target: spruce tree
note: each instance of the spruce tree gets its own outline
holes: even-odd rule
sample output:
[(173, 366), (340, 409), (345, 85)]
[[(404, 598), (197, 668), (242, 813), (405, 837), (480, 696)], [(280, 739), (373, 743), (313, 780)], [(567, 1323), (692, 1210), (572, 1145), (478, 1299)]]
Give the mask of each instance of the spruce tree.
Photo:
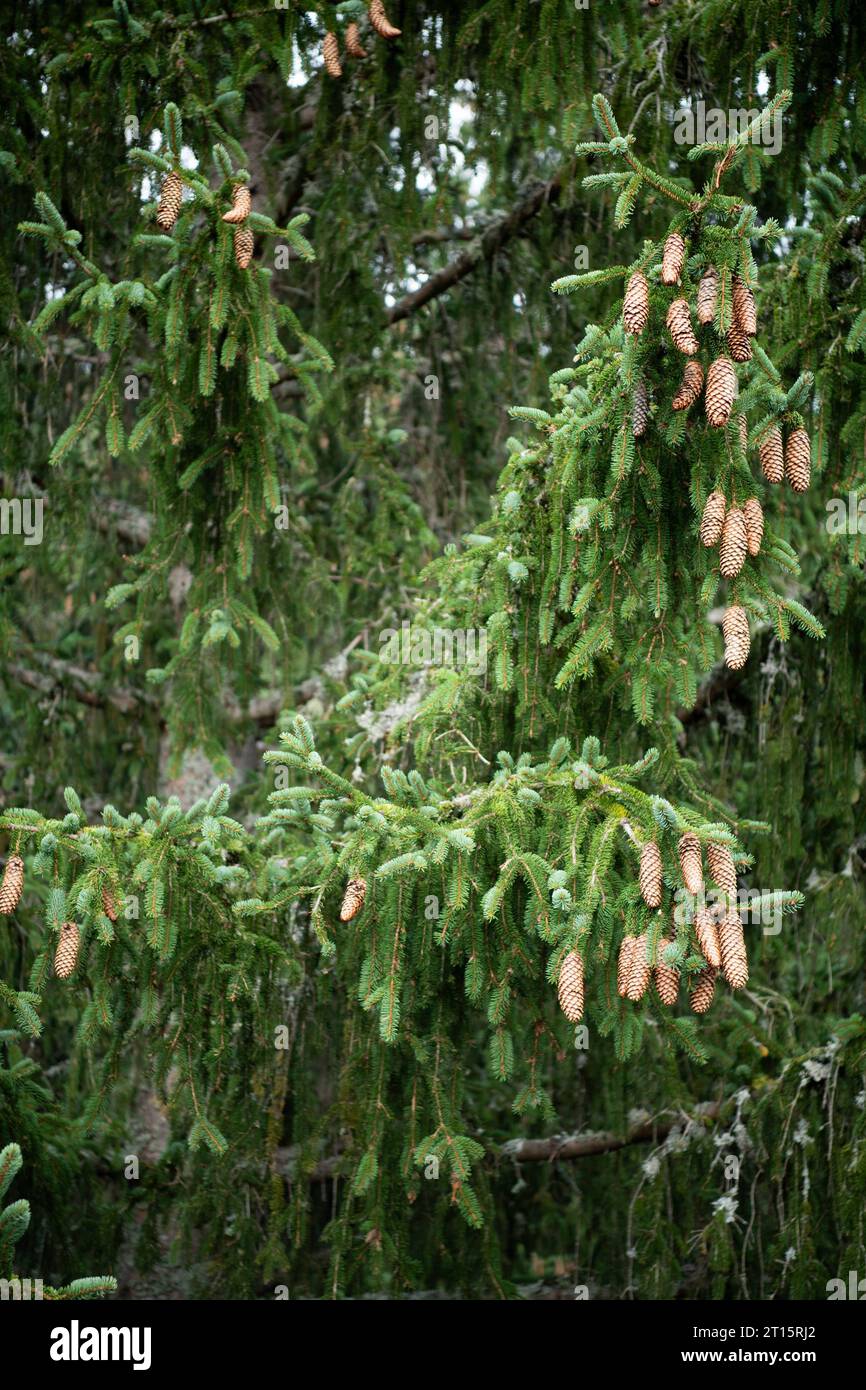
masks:
[[(24, 1157), (33, 1220), (12, 1208), (14, 1271), (39, 1267), (57, 1297), (84, 1296), (75, 1268), (112, 1269), (123, 1291), (272, 1299), (276, 1287), (318, 1297), (421, 1290), (514, 1298), (537, 1275), (610, 1298), (824, 1297), (828, 1272), (863, 1266), (858, 1179), (863, 1141), (862, 556), (864, 306), (861, 269), (864, 18), (855, 7), (722, 4), (426, 3), (163, 8), (149, 0), (84, 3), (58, 18), (34, 1), (17, 7), (6, 36), (2, 295), (9, 340), (0, 360), (5, 499), (45, 502), (43, 545), (4, 524), (0, 938), (0, 1147)], [(732, 104), (746, 114), (732, 135), (697, 125)], [(137, 1185), (122, 1174), (130, 1148), (141, 1162)]]

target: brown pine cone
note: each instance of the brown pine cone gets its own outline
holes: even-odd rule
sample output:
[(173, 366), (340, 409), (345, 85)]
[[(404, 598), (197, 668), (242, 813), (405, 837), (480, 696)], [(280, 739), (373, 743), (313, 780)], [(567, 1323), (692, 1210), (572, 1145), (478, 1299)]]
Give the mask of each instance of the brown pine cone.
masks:
[(162, 187), (155, 220), (162, 231), (168, 232), (172, 230), (177, 220), (182, 205), (183, 189), (183, 183), (179, 174), (173, 171), (166, 176)]
[(102, 886), (102, 901), (103, 911), (105, 915), (113, 924), (118, 920), (118, 914), (116, 902), (112, 892), (108, 887)]
[(686, 363), (682, 380), (679, 385), (672, 402), (673, 411), (678, 411), (689, 408), (700, 396), (703, 386), (704, 376), (703, 369), (697, 360), (692, 359)]
[(705, 407), (708, 420), (712, 427), (723, 427), (728, 421), (737, 392), (737, 378), (733, 363), (726, 356), (721, 356), (710, 365), (707, 375), (705, 394)]
[(12, 854), (7, 860), (0, 885), (0, 914), (8, 915), (14, 912), (17, 907), (21, 897), (24, 881), (24, 862), (20, 855)]
[(746, 533), (748, 553), (754, 557), (759, 553), (762, 541), (764, 528), (764, 517), (760, 502), (753, 497), (746, 500), (743, 506), (743, 515)]
[(735, 326), (750, 337), (755, 337), (757, 332), (756, 317), (756, 306), (753, 292), (738, 274), (733, 275), (733, 321)]
[(781, 483), (784, 475), (784, 452), (782, 434), (778, 426), (772, 426), (768, 432), (762, 438), (758, 446), (759, 455), (764, 478), (772, 484)]
[(385, 11), (383, 0), (370, 0), (369, 7), (369, 15), (372, 26), (379, 36), (386, 39), (395, 38), (402, 32), (391, 24)]
[(254, 248), (254, 235), (251, 229), (245, 224), (236, 227), (234, 233), (234, 252), (237, 265), (242, 269), (247, 269), (252, 259)]
[(680, 973), (679, 969), (668, 964), (664, 958), (664, 952), (671, 943), (671, 939), (663, 939), (658, 942), (656, 962), (653, 973), (657, 993), (662, 1004), (669, 1007), (676, 1003), (679, 990)]
[(808, 489), (810, 483), (811, 467), (811, 447), (809, 437), (805, 429), (798, 427), (789, 434), (785, 448), (784, 470), (788, 481), (795, 492), (802, 493)]
[(632, 938), (634, 943), (629, 964), (627, 996), (632, 1002), (640, 1002), (649, 985), (652, 973), (647, 951), (648, 941), (646, 932)]
[(679, 283), (685, 261), (685, 242), (680, 232), (671, 232), (664, 242), (661, 276), (661, 283), (669, 286)]
[(618, 955), (617, 968), (617, 992), (620, 997), (627, 997), (631, 968), (632, 956), (637, 938), (633, 936), (627, 936), (622, 939)]
[(737, 325), (732, 325), (729, 329), (726, 336), (730, 354), (735, 363), (746, 363), (752, 359), (752, 351), (749, 337)]
[(717, 545), (721, 537), (726, 511), (726, 499), (721, 492), (715, 491), (708, 495), (703, 511), (700, 526), (699, 535), (702, 545), (709, 547)]
[(736, 898), (737, 892), (737, 877), (736, 870), (730, 850), (724, 845), (711, 842), (708, 846), (707, 851), (708, 862), (711, 875), (718, 887), (730, 898)]
[(719, 276), (715, 266), (710, 265), (705, 270), (699, 282), (697, 292), (697, 318), (702, 325), (711, 324), (715, 317), (719, 285)]
[(707, 1012), (712, 1003), (714, 995), (717, 970), (710, 965), (698, 974), (690, 992), (690, 1005), (693, 1012), (697, 1014), (703, 1014)]
[(725, 663), (730, 670), (739, 670), (744, 666), (748, 658), (750, 646), (750, 639), (748, 618), (745, 609), (738, 605), (733, 605), (726, 610), (722, 620), (722, 626), (725, 648)]
[(719, 942), (722, 967), (725, 978), (733, 989), (742, 988), (747, 982), (749, 976), (747, 954), (742, 924), (738, 913), (732, 910), (728, 912), (722, 921), (719, 930)]
[(650, 908), (657, 908), (661, 905), (663, 885), (662, 874), (662, 857), (656, 841), (646, 841), (641, 850), (639, 872), (639, 888), (644, 901)]
[(695, 931), (699, 947), (709, 966), (718, 969), (721, 964), (717, 924), (713, 915), (705, 906), (697, 911), (695, 918)]
[(232, 209), (222, 216), (222, 221), (231, 224), (242, 224), (247, 218), (251, 210), (251, 195), (249, 187), (244, 184), (236, 184), (232, 191)]
[(742, 568), (747, 552), (747, 535), (743, 511), (734, 506), (727, 512), (723, 526), (720, 550), (720, 572), (723, 577), (729, 579), (736, 577)]
[(349, 880), (346, 886), (340, 912), (340, 921), (345, 922), (351, 921), (360, 911), (365, 901), (367, 886), (365, 879), (358, 876)]
[(558, 983), (558, 998), (561, 1009), (569, 1022), (576, 1024), (582, 1018), (584, 1007), (584, 968), (582, 959), (577, 951), (572, 950), (564, 957), (560, 969)]
[(342, 78), (342, 69), (339, 58), (339, 44), (336, 34), (329, 31), (325, 36), (323, 43), (323, 61), (326, 72), (332, 78)]
[(691, 895), (695, 896), (701, 893), (704, 886), (700, 840), (693, 832), (685, 832), (678, 842), (678, 852), (680, 865), (684, 883), (687, 890)]
[(345, 39), (346, 49), (350, 56), (357, 58), (365, 58), (368, 54), (361, 44), (359, 26), (355, 21), (349, 23), (346, 30)]
[(644, 380), (639, 378), (635, 386), (632, 411), (632, 422), (633, 434), (636, 439), (644, 436), (649, 420), (649, 402), (647, 390)]
[(692, 327), (688, 302), (685, 298), (678, 298), (671, 303), (668, 309), (666, 319), (667, 326), (674, 344), (679, 351), (688, 356), (694, 355), (698, 351), (699, 346)]
[(636, 336), (640, 334), (646, 326), (649, 315), (649, 285), (643, 272), (637, 271), (630, 277), (625, 292), (622, 315), (624, 328), (627, 333)]
[(58, 978), (65, 979), (69, 978), (75, 970), (77, 964), (80, 945), (80, 934), (78, 926), (73, 922), (66, 922), (62, 925), (60, 937), (55, 953), (54, 964), (55, 974)]

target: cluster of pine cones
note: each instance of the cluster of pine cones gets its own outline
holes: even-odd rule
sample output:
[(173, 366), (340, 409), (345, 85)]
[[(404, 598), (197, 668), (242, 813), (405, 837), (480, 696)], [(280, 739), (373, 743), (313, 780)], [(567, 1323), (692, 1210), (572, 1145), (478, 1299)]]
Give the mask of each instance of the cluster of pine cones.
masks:
[[(735, 363), (745, 363), (752, 359), (751, 339), (757, 336), (757, 314), (753, 290), (738, 274), (732, 275), (731, 323), (725, 336), (729, 355), (720, 355), (708, 367), (705, 381), (703, 365), (696, 358), (700, 345), (692, 324), (691, 309), (687, 297), (678, 297), (668, 306), (666, 322), (673, 346), (687, 358), (682, 379), (672, 401), (674, 411), (689, 409), (703, 394), (708, 423), (716, 429), (728, 424), (738, 391)], [(809, 487), (811, 464), (810, 442), (806, 431), (798, 426), (790, 434), (784, 447), (780, 427), (772, 426), (758, 443), (762, 469), (767, 482), (779, 483), (785, 475), (794, 490), (801, 493)], [(649, 284), (643, 271), (636, 271), (626, 285), (622, 314), (625, 332), (639, 337), (649, 320)], [(695, 308), (699, 325), (713, 324), (718, 306), (720, 279), (717, 268), (710, 264), (705, 267), (697, 288)], [(680, 231), (669, 233), (663, 247), (661, 281), (666, 287), (680, 284), (685, 263), (687, 246)], [(649, 417), (645, 384), (640, 383), (634, 397), (633, 422), (635, 438), (645, 433)], [(745, 427), (745, 419), (740, 419), (741, 435)]]
[[(712, 427), (719, 428), (727, 424), (737, 395), (737, 379), (734, 362), (748, 362), (752, 355), (750, 340), (757, 332), (756, 306), (752, 290), (739, 275), (733, 275), (732, 321), (726, 336), (729, 355), (720, 355), (708, 367), (705, 381), (703, 368), (696, 355), (701, 347), (692, 325), (691, 310), (687, 297), (677, 297), (668, 307), (666, 323), (674, 347), (690, 360), (685, 365), (683, 377), (672, 402), (674, 410), (684, 410), (696, 403), (703, 391), (707, 420)], [(643, 331), (649, 319), (649, 284), (643, 272), (638, 270), (628, 280), (623, 305), (623, 323), (627, 333), (638, 337)], [(681, 232), (675, 231), (669, 234), (664, 243), (661, 273), (661, 284), (671, 287), (680, 283), (686, 259), (686, 244)], [(717, 307), (720, 277), (714, 265), (707, 265), (699, 282), (696, 299), (696, 310), (699, 323), (704, 325), (713, 323)], [(640, 437), (647, 425), (642, 412), (635, 410), (635, 437)]]
[[(694, 917), (695, 942), (706, 964), (692, 979), (689, 998), (694, 1013), (704, 1014), (712, 1004), (717, 976), (720, 970), (732, 989), (740, 989), (748, 982), (748, 962), (742, 923), (736, 908), (737, 882), (736, 868), (728, 847), (712, 842), (706, 847), (709, 871), (722, 896), (718, 903), (697, 907)], [(617, 961), (617, 986), (620, 997), (639, 1003), (653, 981), (661, 1004), (670, 1007), (678, 1001), (681, 970), (668, 962), (667, 949), (674, 941), (674, 935), (667, 935), (657, 942), (654, 961), (651, 957), (648, 932), (623, 937)], [(569, 1021), (577, 1024), (583, 1016), (585, 998), (584, 963), (579, 951), (570, 950), (561, 963), (558, 982), (558, 997), (561, 1009)], [(639, 871), (639, 889), (648, 908), (660, 908), (663, 897), (662, 854), (656, 841), (649, 840), (642, 846)], [(681, 876), (688, 895), (703, 900), (704, 876), (701, 842), (694, 832), (687, 832), (679, 839), (678, 852)]]
[[(54, 958), (55, 975), (61, 979), (68, 979), (76, 970), (81, 944), (80, 929), (74, 921), (63, 922)], [(0, 885), (0, 914), (9, 915), (15, 911), (20, 901), (24, 884), (24, 861), (18, 853), (12, 853), (6, 863)], [(113, 924), (118, 918), (117, 902), (110, 888), (102, 886), (102, 904), (104, 913)]]
[(237, 265), (242, 269), (247, 269), (252, 259), (254, 248), (254, 235), (247, 222), (251, 209), (251, 192), (245, 184), (239, 183), (232, 188), (232, 209), (224, 214), (222, 220), (234, 226), (234, 253)]
[[(385, 11), (383, 0), (370, 0), (368, 11), (371, 26), (381, 38), (391, 39), (400, 35), (401, 31), (391, 24)], [(332, 78), (340, 78), (343, 74), (340, 58), (339, 41), (335, 32), (328, 31), (323, 42), (323, 61), (326, 72)], [(368, 55), (361, 42), (358, 22), (352, 21), (347, 25), (345, 37), (346, 52), (353, 58), (362, 59)]]
[[(744, 564), (746, 555), (758, 556), (763, 538), (764, 518), (760, 502), (754, 497), (747, 499), (740, 508), (736, 503), (729, 506), (722, 492), (714, 491), (708, 497), (703, 510), (699, 533), (701, 543), (706, 547), (720, 546), (719, 564), (722, 577), (732, 579), (738, 575)], [(748, 620), (745, 610), (740, 605), (732, 605), (726, 610), (723, 620), (726, 665), (732, 669), (742, 669), (748, 657), (750, 644)]]
[[(748, 981), (748, 963), (742, 923), (736, 908), (737, 876), (732, 854), (724, 844), (710, 842), (706, 848), (710, 875), (722, 894), (721, 900), (711, 906), (701, 905), (695, 911), (694, 928), (697, 945), (706, 963), (693, 982), (690, 992), (691, 1009), (697, 1013), (705, 1013), (712, 1002), (717, 974), (720, 969), (732, 989), (742, 988)], [(648, 937), (646, 933), (623, 939), (618, 962), (618, 993), (636, 1002), (643, 996), (653, 976), (660, 1001), (671, 1006), (677, 1001), (680, 970), (668, 964), (665, 949), (674, 938), (669, 937), (658, 943), (655, 964), (648, 960)], [(701, 844), (697, 835), (688, 830), (678, 841), (678, 854), (681, 874), (687, 893), (696, 900), (702, 898), (704, 891), (704, 871)], [(663, 891), (661, 852), (656, 841), (650, 840), (642, 846), (639, 870), (639, 888), (645, 903), (652, 908), (661, 907)]]
[[(242, 269), (247, 269), (252, 259), (254, 248), (254, 235), (247, 222), (251, 209), (251, 195), (248, 186), (239, 183), (234, 186), (232, 196), (232, 209), (223, 216), (223, 221), (234, 225), (234, 253), (237, 264)], [(156, 217), (157, 226), (167, 233), (172, 231), (179, 215), (183, 197), (183, 184), (181, 176), (173, 170), (166, 177), (162, 186)]]
[[(678, 297), (670, 303), (665, 321), (674, 347), (688, 358), (671, 406), (675, 411), (687, 410), (703, 395), (708, 425), (718, 429), (729, 422), (738, 391), (735, 364), (747, 362), (752, 358), (751, 339), (757, 335), (757, 315), (753, 291), (737, 273), (732, 278), (731, 323), (726, 335), (728, 355), (718, 356), (705, 372), (696, 355), (700, 346), (694, 330), (688, 298)], [(723, 494), (714, 490), (707, 499), (700, 524), (700, 540), (705, 547), (720, 544), (720, 574), (731, 580), (739, 573), (747, 555), (758, 555), (765, 529), (762, 507), (753, 496), (740, 507), (735, 502), (729, 507)], [(796, 492), (807, 491), (811, 473), (811, 447), (807, 432), (798, 425), (784, 442), (780, 426), (772, 425), (757, 442), (763, 477), (777, 485), (785, 477)], [(748, 658), (750, 643), (748, 619), (745, 609), (736, 603), (727, 608), (722, 623), (727, 666), (739, 670)], [(644, 331), (649, 317), (649, 283), (641, 270), (631, 276), (626, 287), (622, 314), (625, 331), (635, 337)], [(695, 306), (698, 323), (708, 326), (715, 321), (721, 279), (715, 265), (706, 265), (698, 285)], [(673, 231), (664, 242), (660, 281), (667, 286), (679, 285), (685, 264), (687, 244), (679, 231)], [(632, 403), (632, 427), (635, 438), (643, 437), (650, 419), (649, 398), (643, 379), (638, 380)], [(736, 417), (744, 453), (748, 443), (748, 427), (743, 413)]]
[(780, 484), (784, 476), (796, 493), (803, 493), (809, 488), (811, 475), (811, 447), (808, 433), (800, 426), (791, 431), (784, 443), (781, 430), (778, 426), (772, 426), (760, 439), (758, 447), (763, 476), (770, 484)]

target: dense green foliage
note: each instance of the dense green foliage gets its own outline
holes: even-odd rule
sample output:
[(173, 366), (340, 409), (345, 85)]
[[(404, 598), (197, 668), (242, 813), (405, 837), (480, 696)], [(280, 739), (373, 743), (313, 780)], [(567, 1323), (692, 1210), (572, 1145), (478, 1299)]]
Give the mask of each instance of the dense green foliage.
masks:
[[(866, 1127), (863, 546), (866, 312), (862, 270), (866, 15), (840, 0), (803, 7), (721, 0), (445, 4), (391, 0), (399, 39), (378, 39), (358, 3), (230, 8), (200, 0), (173, 14), (146, 0), (56, 5), (29, 0), (4, 17), (1, 299), (9, 336), (0, 358), (4, 499), (45, 499), (41, 545), (3, 524), (1, 847), (26, 859), (25, 896), (0, 927), (0, 1145), (21, 1145), (33, 1220), (16, 1227), (15, 1272), (52, 1279), (57, 1296), (83, 1296), (64, 1280), (80, 1266), (113, 1270), (125, 1296), (325, 1296), (438, 1288), (467, 1296), (510, 1296), (542, 1276), (600, 1297), (824, 1297), (825, 1283), (866, 1260), (861, 1210)], [(676, 840), (685, 829), (731, 846), (748, 890), (749, 989), (719, 992), (707, 1017), (618, 998), (613, 977), (620, 938), (646, 928), (655, 952), (677, 900)], [(683, 368), (663, 326), (672, 291), (656, 280), (661, 244), (672, 225), (687, 237), (686, 295), (707, 261), (758, 284), (759, 345), (738, 382), (749, 437), (668, 407)], [(762, 553), (729, 585), (696, 538), (702, 503), (711, 488), (763, 498), (769, 528)], [(813, 445), (813, 488), (803, 497), (762, 486), (754, 447), (769, 419), (807, 426)], [(637, 1131), (650, 1115), (657, 1137), (560, 1164), (521, 1161), (520, 1136)], [(783, 117), (781, 141), (678, 134), (697, 105)], [(752, 655), (741, 673), (719, 666), (720, 600), (742, 602), (752, 618)], [(558, 964), (574, 948), (586, 960), (587, 1016), (575, 1032), (556, 1008)], [(255, 260), (241, 271), (222, 214), (242, 181), (253, 189)], [(620, 328), (621, 282), (638, 266), (650, 274), (652, 320), (638, 339)], [(650, 836), (664, 852), (665, 907), (651, 913), (636, 891), (637, 852)], [(355, 18), (369, 55), (323, 75), (321, 39)], [(159, 182), (178, 170), (187, 196), (170, 236), (154, 227)], [(83, 932), (77, 973), (63, 982), (49, 968), (62, 922)], [(667, 950), (688, 977), (701, 966), (688, 911)], [(649, 434), (635, 442), (630, 416), (639, 375), (654, 400)], [(362, 912), (339, 922), (346, 879), (368, 882)], [(719, 352), (725, 317), (700, 331), (704, 363)]]

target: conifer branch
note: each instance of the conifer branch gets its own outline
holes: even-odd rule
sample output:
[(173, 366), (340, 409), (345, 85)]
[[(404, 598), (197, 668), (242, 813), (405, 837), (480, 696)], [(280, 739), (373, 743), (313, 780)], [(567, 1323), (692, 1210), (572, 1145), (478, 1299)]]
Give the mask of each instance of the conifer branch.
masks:
[(387, 322), (392, 325), (406, 318), (459, 283), (485, 261), (491, 259), (535, 217), (543, 207), (558, 201), (572, 166), (570, 164), (563, 167), (546, 182), (537, 186), (523, 197), (508, 214), (492, 223), (480, 233), (477, 247), (465, 252), (428, 278), (421, 286), (407, 294), (387, 311)]

